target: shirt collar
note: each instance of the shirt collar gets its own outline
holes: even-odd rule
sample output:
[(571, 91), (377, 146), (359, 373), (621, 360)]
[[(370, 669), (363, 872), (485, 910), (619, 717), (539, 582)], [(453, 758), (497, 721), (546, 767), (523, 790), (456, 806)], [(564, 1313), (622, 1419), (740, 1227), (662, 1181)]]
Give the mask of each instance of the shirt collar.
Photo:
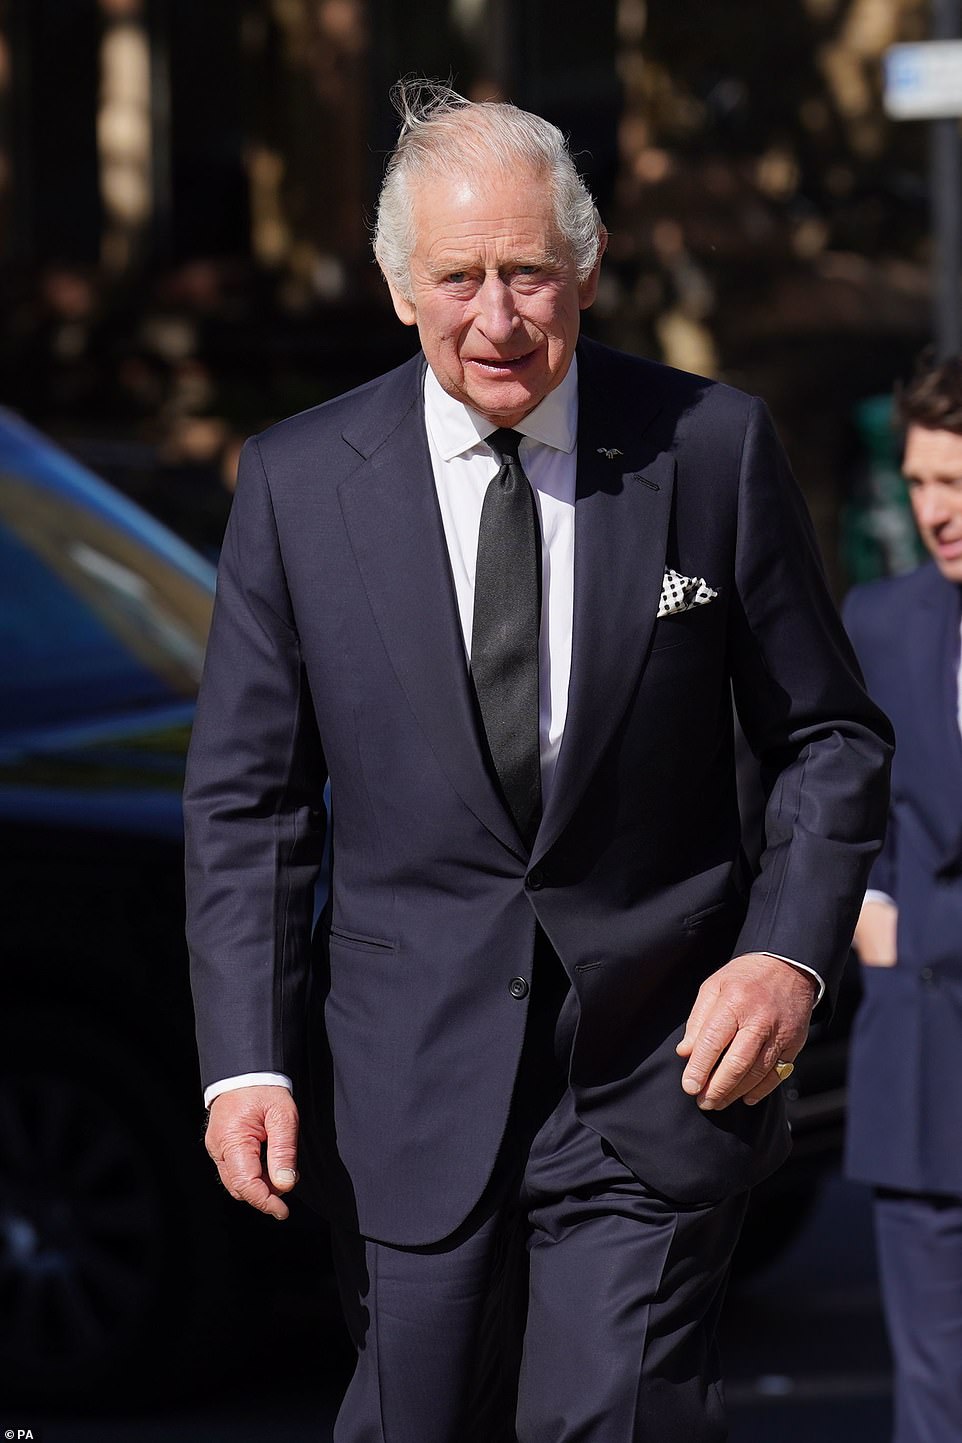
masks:
[[(424, 387), (425, 421), (437, 453), (443, 460), (448, 461), (475, 448), (498, 428), (497, 424), (481, 415), (443, 390), (431, 368), (426, 367)], [(521, 434), (567, 454), (574, 451), (577, 439), (578, 393), (577, 358), (573, 356), (565, 377), (539, 404), (534, 410), (513, 428)]]

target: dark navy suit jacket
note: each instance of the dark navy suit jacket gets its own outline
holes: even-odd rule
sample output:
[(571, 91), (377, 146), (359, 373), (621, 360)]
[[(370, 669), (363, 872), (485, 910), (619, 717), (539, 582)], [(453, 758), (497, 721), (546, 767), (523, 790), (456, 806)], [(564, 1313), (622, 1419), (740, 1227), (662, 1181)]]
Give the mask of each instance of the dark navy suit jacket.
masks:
[(872, 872), (869, 885), (889, 893), (898, 906), (897, 965), (893, 968), (862, 967), (864, 996), (856, 1021), (850, 1069), (847, 1169), (854, 1178), (917, 1192), (962, 1193), (962, 1154), (958, 1084), (962, 1054), (962, 742), (958, 721), (958, 667), (962, 591), (929, 563), (909, 575), (855, 589), (845, 601), (844, 616), (872, 694), (893, 720), (897, 745), (892, 777), (892, 802), (885, 844)]
[[(332, 1210), (379, 1239), (415, 1245), (441, 1239), (463, 1220), (485, 1187), (504, 1131), (529, 1005), (510, 981), (529, 977), (539, 922), (570, 976), (581, 1009), (570, 1069), (578, 1111), (655, 1190), (690, 1204), (744, 1190), (779, 1163), (789, 1146), (781, 1098), (704, 1114), (682, 1093), (675, 1047), (701, 980), (736, 953), (764, 949), (809, 962), (833, 983), (845, 958), (869, 865), (880, 843), (886, 807), (887, 724), (863, 691), (848, 643), (825, 589), (808, 518), (762, 403), (726, 387), (585, 342), (580, 345), (573, 648), (568, 717), (553, 787), (532, 852), (527, 853), (484, 762), (426, 439), (420, 358), (352, 393), (276, 426), (246, 446), (225, 548), (186, 790), (189, 929), (203, 1081), (265, 1068), (290, 1073), (309, 1112), (309, 1147), (320, 1151)], [(741, 866), (732, 741), (731, 691), (770, 788), (766, 854), (754, 882)], [(656, 621), (665, 567), (706, 579), (719, 595), (712, 603)], [(311, 941), (312, 896), (325, 833), (324, 783), (331, 778), (332, 900)]]

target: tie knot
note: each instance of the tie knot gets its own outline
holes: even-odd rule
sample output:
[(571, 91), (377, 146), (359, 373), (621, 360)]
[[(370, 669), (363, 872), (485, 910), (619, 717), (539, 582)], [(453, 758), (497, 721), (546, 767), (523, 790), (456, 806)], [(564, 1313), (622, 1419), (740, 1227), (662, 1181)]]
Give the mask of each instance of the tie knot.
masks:
[(519, 449), (522, 438), (521, 434), (511, 428), (499, 428), (486, 439), (489, 444), (502, 464), (510, 459), (520, 464)]

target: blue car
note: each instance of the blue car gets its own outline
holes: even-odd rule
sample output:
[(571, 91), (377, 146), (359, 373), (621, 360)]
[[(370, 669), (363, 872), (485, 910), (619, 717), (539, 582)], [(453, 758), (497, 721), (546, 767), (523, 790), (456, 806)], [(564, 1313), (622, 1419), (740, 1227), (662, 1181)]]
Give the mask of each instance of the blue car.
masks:
[(213, 599), (214, 569), (172, 534), (10, 414), (0, 411), (0, 819), (174, 840), (181, 834), (180, 803), (184, 749), (193, 713)]
[(180, 540), (12, 415), (0, 412), (0, 859), (4, 898), (0, 939), (0, 1395), (45, 1400), (98, 1394), (143, 1371), (144, 1353), (169, 1359), (201, 1318), (199, 1278), (216, 1250), (219, 1205), (199, 1139), (200, 1111), (183, 935), (180, 788), (213, 599), (214, 570)]
[(215, 570), (187, 544), (16, 417), (0, 410), (0, 864), (4, 902), (0, 919), (0, 1399), (41, 1405), (170, 1396), (240, 1354), (246, 1309), (269, 1311), (274, 1294), (305, 1275), (329, 1272), (325, 1235), (315, 1219), (295, 1213), (292, 1226), (275, 1230), (227, 1197), (206, 1155), (184, 936), (182, 792), (185, 760), (213, 602)]

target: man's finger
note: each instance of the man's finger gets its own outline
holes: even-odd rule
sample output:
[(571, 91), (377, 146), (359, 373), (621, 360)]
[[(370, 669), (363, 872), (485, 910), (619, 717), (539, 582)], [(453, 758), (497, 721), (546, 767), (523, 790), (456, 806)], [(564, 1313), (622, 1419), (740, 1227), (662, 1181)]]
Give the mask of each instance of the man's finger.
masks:
[(776, 1054), (775, 1043), (768, 1034), (742, 1029), (717, 1066), (697, 1100), (703, 1110), (719, 1109), (729, 1105), (759, 1085), (772, 1069)]
[(253, 1148), (245, 1141), (229, 1148), (218, 1165), (218, 1171), (226, 1188), (236, 1200), (244, 1202), (258, 1210), (282, 1219), (287, 1217), (289, 1211), (286, 1204), (278, 1197), (263, 1176), (259, 1146)]
[(262, 1178), (252, 1180), (242, 1190), (231, 1194), (237, 1199), (262, 1212), (279, 1220), (285, 1220), (289, 1215), (289, 1209), (286, 1203), (276, 1195)]
[(717, 1063), (738, 1034), (738, 1021), (733, 1011), (722, 1004), (717, 1005), (700, 1027), (693, 1033), (689, 1059), (682, 1076), (682, 1088), (691, 1096), (701, 1093)]
[(759, 1102), (776, 1090), (781, 1084), (778, 1074), (772, 1069), (756, 1086), (742, 1096), (742, 1101), (747, 1105), (753, 1105)]
[(278, 1196), (272, 1190), (262, 1178), (253, 1180), (244, 1191), (238, 1195), (239, 1200), (244, 1202), (265, 1214), (284, 1221), (289, 1215), (289, 1209), (286, 1203)]
[(232, 1192), (245, 1186), (252, 1180), (261, 1176), (260, 1144), (253, 1137), (245, 1136), (240, 1138), (226, 1141), (215, 1160), (218, 1169), (228, 1188)]
[(704, 983), (698, 993), (686, 1023), (684, 1036), (677, 1046), (676, 1051), (679, 1056), (690, 1057), (700, 1030), (708, 1018), (717, 999), (717, 986), (713, 985), (709, 993), (709, 983)]

